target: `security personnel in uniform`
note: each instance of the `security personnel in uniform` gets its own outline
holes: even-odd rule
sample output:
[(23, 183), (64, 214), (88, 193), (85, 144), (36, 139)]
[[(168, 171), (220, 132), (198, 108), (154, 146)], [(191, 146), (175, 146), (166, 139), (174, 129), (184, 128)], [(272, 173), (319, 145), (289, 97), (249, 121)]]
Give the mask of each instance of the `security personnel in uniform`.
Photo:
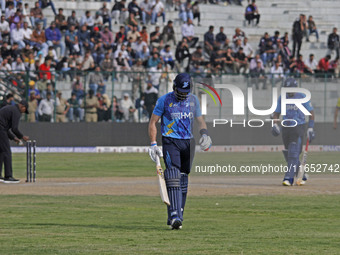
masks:
[(17, 143), (21, 142), (20, 138), (26, 141), (30, 138), (28, 136), (24, 136), (18, 129), (19, 122), (22, 113), (28, 113), (28, 103), (23, 99), (19, 104), (6, 106), (0, 109), (0, 175), (2, 171), (2, 166), (4, 163), (5, 169), (5, 173), (4, 178), (0, 177), (0, 181), (6, 183), (19, 183), (19, 180), (13, 178), (12, 167), (12, 155), (10, 147), (9, 139), (17, 142)]
[(85, 110), (85, 121), (88, 122), (97, 122), (98, 118), (97, 113), (97, 108), (99, 107), (99, 103), (97, 98), (98, 97), (94, 96), (94, 91), (90, 89), (88, 95), (87, 95), (85, 100), (82, 102), (82, 106)]

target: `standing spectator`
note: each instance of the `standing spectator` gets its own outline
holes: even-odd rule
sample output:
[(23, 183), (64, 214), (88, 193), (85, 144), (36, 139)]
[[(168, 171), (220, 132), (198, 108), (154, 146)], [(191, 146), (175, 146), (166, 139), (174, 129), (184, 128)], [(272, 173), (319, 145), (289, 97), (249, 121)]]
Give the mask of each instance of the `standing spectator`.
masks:
[(245, 36), (246, 36), (244, 32), (239, 28), (236, 28), (235, 30), (235, 34), (233, 36), (232, 40), (234, 44), (235, 44), (237, 40), (241, 40), (241, 42), (243, 41)]
[(256, 68), (251, 69), (249, 73), (251, 78), (250, 80), (251, 84), (255, 84), (255, 87), (257, 91), (259, 88), (259, 83), (262, 83), (262, 88), (263, 90), (267, 89), (267, 84), (266, 86), (267, 81), (267, 77), (265, 73), (265, 71), (262, 66), (262, 63), (259, 61), (257, 64)]
[(309, 41), (309, 36), (313, 33), (315, 33), (317, 41), (318, 43), (319, 41), (319, 35), (318, 30), (312, 16), (310, 15), (308, 18), (307, 25), (308, 23), (308, 30), (307, 37), (307, 41)]
[(148, 117), (150, 118), (152, 114), (154, 108), (156, 104), (158, 97), (158, 90), (153, 86), (151, 81), (147, 81), (147, 85), (146, 89), (144, 93), (144, 106), (146, 110), (148, 113)]
[(247, 6), (245, 13), (245, 18), (248, 22), (248, 26), (249, 25), (251, 24), (252, 20), (256, 20), (256, 26), (258, 25), (260, 20), (260, 16), (257, 5), (255, 0), (252, 0), (252, 3)]
[(144, 68), (142, 64), (142, 60), (138, 58), (136, 64), (132, 66), (132, 75), (131, 73), (132, 79), (132, 96), (134, 99), (138, 98), (141, 92), (142, 88), (142, 83), (144, 79)]
[(152, 13), (152, 17), (151, 24), (154, 25), (157, 23), (157, 18), (162, 16), (163, 20), (163, 25), (165, 22), (165, 16), (164, 7), (163, 3), (159, 0), (155, 0), (155, 2), (153, 2)]
[(200, 15), (199, 2), (197, 1), (196, 0), (192, 6), (193, 18), (193, 20), (197, 18), (198, 22), (197, 21), (197, 26), (201, 26), (200, 23)]
[(91, 13), (90, 11), (86, 11), (84, 16), (81, 18), (80, 25), (83, 26), (81, 25), (86, 25), (88, 30), (92, 30), (92, 27), (93, 29), (95, 22), (94, 24), (94, 20), (92, 16), (91, 17)]
[(227, 40), (227, 37), (225, 33), (224, 32), (224, 28), (222, 25), (220, 28), (220, 32), (216, 35), (215, 40), (217, 44), (219, 47), (224, 45), (226, 40)]
[(334, 26), (333, 31), (328, 37), (328, 43), (327, 41), (328, 49), (329, 49), (327, 54), (330, 55), (331, 55), (334, 49), (336, 52), (336, 58), (339, 58), (339, 48), (340, 38), (338, 34), (337, 33), (337, 28), (335, 27)]
[(252, 59), (253, 53), (254, 52), (252, 46), (249, 44), (248, 39), (246, 36), (243, 41), (242, 45), (241, 45), (244, 50), (245, 55), (247, 56), (248, 60)]
[(66, 122), (66, 115), (69, 110), (70, 106), (66, 100), (67, 99), (62, 98), (62, 92), (58, 92), (56, 98), (56, 122), (62, 122), (62, 123)]
[(35, 7), (31, 9), (30, 15), (31, 17), (31, 22), (34, 27), (37, 24), (35, 23), (43, 22), (43, 29), (45, 29), (47, 20), (46, 19), (43, 14), (38, 1), (36, 2), (35, 3)]
[(56, 27), (60, 30), (66, 30), (68, 29), (68, 25), (69, 25), (67, 21), (66, 22), (66, 18), (64, 14), (63, 16), (63, 8), (59, 8), (58, 10), (58, 14), (55, 17), (55, 23)]
[(65, 56), (65, 43), (61, 41), (62, 36), (60, 30), (56, 27), (56, 23), (55, 22), (51, 22), (51, 26), (47, 29), (46, 28), (45, 34), (47, 42), (47, 43), (49, 46), (53, 46), (55, 48), (60, 48), (60, 55), (61, 57)]
[(35, 95), (35, 91), (31, 91), (29, 96), (28, 107), (28, 116), (27, 121), (31, 123), (37, 122), (36, 121), (36, 113), (38, 106), (38, 102)]
[(78, 120), (82, 120), (83, 118), (82, 110), (80, 106), (79, 101), (77, 98), (77, 97), (76, 93), (73, 93), (72, 91), (71, 98), (68, 99), (67, 102), (69, 106), (69, 109), (67, 113), (67, 116), (70, 122), (73, 122), (78, 119)]
[(144, 0), (140, 5), (140, 6), (142, 13), (142, 23), (143, 25), (148, 24), (151, 19), (152, 15), (152, 4), (148, 2), (150, 1), (148, 0)]
[(85, 113), (85, 121), (88, 122), (96, 122), (98, 121), (97, 108), (99, 107), (99, 103), (97, 98), (98, 97), (94, 96), (94, 91), (91, 89), (90, 89), (85, 99), (81, 105), (83, 109), (84, 107)]
[(318, 68), (318, 64), (316, 60), (314, 58), (314, 54), (310, 54), (308, 60), (305, 61), (306, 66), (310, 69), (314, 71), (312, 72), (316, 72)]
[(41, 100), (38, 107), (39, 121), (44, 122), (51, 122), (54, 110), (54, 101), (55, 100), (51, 99), (51, 92), (47, 92), (46, 97), (46, 98)]
[(175, 32), (173, 27), (173, 23), (170, 19), (165, 27), (164, 25), (162, 36), (164, 43), (167, 43), (172, 40), (175, 46), (176, 44)]
[(305, 32), (304, 19), (304, 15), (302, 14), (301, 13), (299, 19), (294, 22), (293, 25), (292, 35), (293, 41), (293, 52), (292, 54), (294, 57), (296, 52), (297, 57), (300, 53), (300, 51), (302, 43), (303, 36)]
[(112, 19), (116, 20), (115, 21), (115, 24), (120, 24), (124, 23), (124, 22), (128, 16), (128, 10), (125, 8), (126, 0), (122, 0), (119, 2), (115, 2), (114, 6), (112, 8), (111, 13)]
[(111, 103), (109, 98), (108, 95), (104, 94), (102, 96), (99, 92), (97, 95), (99, 103), (99, 106), (97, 110), (98, 117), (98, 121), (109, 121), (111, 118)]
[(209, 30), (204, 35), (204, 44), (205, 48), (204, 48), (208, 55), (210, 56), (213, 50), (214, 50), (215, 44), (214, 36), (213, 32), (214, 30), (214, 26), (209, 26)]
[(106, 90), (106, 85), (105, 85), (103, 76), (100, 69), (100, 66), (96, 66), (95, 68), (95, 72), (91, 72), (89, 76), (89, 85), (90, 89), (94, 92), (95, 95), (97, 93), (97, 89), (101, 94), (105, 94)]
[(241, 68), (243, 68), (243, 73), (245, 74), (247, 72), (249, 65), (248, 60), (246, 56), (243, 51), (243, 49), (244, 48), (240, 47), (238, 52), (235, 54), (235, 58), (237, 69), (237, 73), (240, 73)]
[(193, 20), (193, 16), (191, 3), (190, 0), (187, 0), (187, 1), (181, 4), (180, 7), (179, 14), (179, 18), (185, 23), (186, 23), (188, 18), (191, 18), (189, 19)]
[(198, 37), (195, 37), (194, 27), (191, 19), (188, 19), (187, 23), (184, 23), (182, 26), (181, 31), (182, 29), (182, 34), (183, 38), (186, 38), (188, 42), (189, 47), (195, 47), (195, 46), (199, 39)]
[(274, 65), (271, 67), (271, 71), (272, 84), (273, 86), (277, 84), (278, 83), (282, 82), (284, 75), (284, 71), (282, 67), (281, 67), (279, 62), (277, 60)]
[(129, 94), (128, 93), (124, 93), (124, 96), (120, 103), (121, 109), (122, 113), (123, 111), (123, 116), (125, 121), (130, 121), (134, 120), (134, 122), (138, 122), (138, 112), (135, 107), (135, 106), (130, 98)]
[(154, 67), (150, 68), (149, 73), (150, 79), (151, 81), (153, 86), (158, 90), (159, 90), (160, 84), (162, 77), (163, 70), (163, 66), (161, 62), (159, 62), (156, 67)]
[(46, 8), (49, 6), (51, 6), (52, 10), (54, 14), (54, 15), (58, 15), (57, 14), (53, 1), (52, 3), (52, 0), (39, 0), (39, 4), (41, 9), (45, 9)]
[(77, 17), (76, 16), (76, 12), (73, 10), (71, 14), (72, 15), (67, 18), (68, 29), (72, 26), (73, 26), (77, 29), (79, 29), (79, 22)]

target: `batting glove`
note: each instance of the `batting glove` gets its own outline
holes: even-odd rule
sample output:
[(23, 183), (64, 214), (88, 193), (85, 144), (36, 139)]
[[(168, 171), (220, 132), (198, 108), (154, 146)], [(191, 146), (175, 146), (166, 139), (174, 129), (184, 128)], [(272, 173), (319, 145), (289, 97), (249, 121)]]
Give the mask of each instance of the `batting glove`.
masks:
[(203, 134), (199, 141), (200, 146), (201, 150), (206, 151), (208, 151), (212, 145), (212, 141), (210, 137), (211, 136), (209, 136), (205, 134)]
[(311, 141), (315, 138), (315, 134), (313, 128), (308, 128), (307, 131), (307, 137), (310, 143), (311, 142), (313, 142)]
[(279, 136), (281, 131), (279, 125), (276, 123), (275, 123), (272, 128), (272, 132), (273, 136)]
[(157, 143), (152, 143), (149, 149), (148, 148), (149, 155), (152, 161), (154, 161), (156, 164), (156, 158), (157, 156), (162, 157), (163, 157), (163, 153), (161, 149), (157, 146)]

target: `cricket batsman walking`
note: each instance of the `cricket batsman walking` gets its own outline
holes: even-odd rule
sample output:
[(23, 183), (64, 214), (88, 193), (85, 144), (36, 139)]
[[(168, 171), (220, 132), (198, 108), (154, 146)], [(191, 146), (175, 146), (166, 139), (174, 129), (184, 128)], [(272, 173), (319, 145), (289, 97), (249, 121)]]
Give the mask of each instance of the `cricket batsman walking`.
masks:
[[(283, 120), (285, 120), (285, 127), (282, 127), (282, 136), (284, 147), (283, 153), (288, 165), (288, 170), (285, 174), (282, 185), (286, 186), (292, 186), (294, 182), (294, 178), (298, 173), (300, 165), (299, 157), (302, 151), (303, 142), (305, 134), (306, 126), (305, 114), (297, 107), (293, 104), (287, 104), (286, 111), (286, 115), (283, 116)], [(307, 132), (307, 139), (311, 142), (315, 138), (314, 127), (314, 111), (310, 101), (302, 104), (311, 114), (309, 118)], [(278, 123), (281, 112), (281, 95), (278, 100), (278, 104), (273, 116), (274, 120), (274, 124), (272, 128), (272, 134), (277, 137), (281, 132), (280, 127)], [(297, 87), (297, 81), (293, 78), (287, 78), (284, 82), (283, 86), (289, 88), (293, 88)], [(302, 93), (288, 93), (286, 98), (293, 99), (300, 99), (306, 96)], [(307, 179), (304, 175), (301, 185), (305, 184)]]
[[(192, 84), (190, 75), (186, 73), (182, 73), (177, 75), (173, 83), (173, 92), (168, 93), (158, 99), (150, 120), (148, 129), (151, 145), (148, 152), (151, 158), (155, 163), (157, 157), (164, 157), (166, 169), (164, 173), (170, 204), (168, 207), (168, 218), (167, 223), (173, 229), (182, 229), (183, 214), (186, 201), (188, 186), (188, 176), (190, 172), (195, 151), (195, 142), (192, 131), (195, 118), (197, 121), (201, 136), (199, 143), (202, 150), (207, 151), (211, 147), (212, 143), (210, 136), (208, 134), (207, 127), (201, 113), (199, 101), (195, 95), (191, 94)], [(161, 117), (161, 128), (163, 152), (157, 145), (156, 139), (157, 131), (156, 124)]]

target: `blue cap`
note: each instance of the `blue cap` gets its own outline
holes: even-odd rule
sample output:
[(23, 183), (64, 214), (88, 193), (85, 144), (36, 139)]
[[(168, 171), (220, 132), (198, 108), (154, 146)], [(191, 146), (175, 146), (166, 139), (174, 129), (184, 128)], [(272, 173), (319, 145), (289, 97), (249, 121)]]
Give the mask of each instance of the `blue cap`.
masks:
[(181, 73), (177, 75), (174, 81), (174, 85), (177, 89), (180, 92), (189, 93), (191, 90), (191, 78), (189, 74), (185, 73)]
[(298, 86), (297, 82), (294, 78), (288, 77), (290, 78), (287, 78), (284, 82), (283, 86), (286, 87), (296, 87)]

